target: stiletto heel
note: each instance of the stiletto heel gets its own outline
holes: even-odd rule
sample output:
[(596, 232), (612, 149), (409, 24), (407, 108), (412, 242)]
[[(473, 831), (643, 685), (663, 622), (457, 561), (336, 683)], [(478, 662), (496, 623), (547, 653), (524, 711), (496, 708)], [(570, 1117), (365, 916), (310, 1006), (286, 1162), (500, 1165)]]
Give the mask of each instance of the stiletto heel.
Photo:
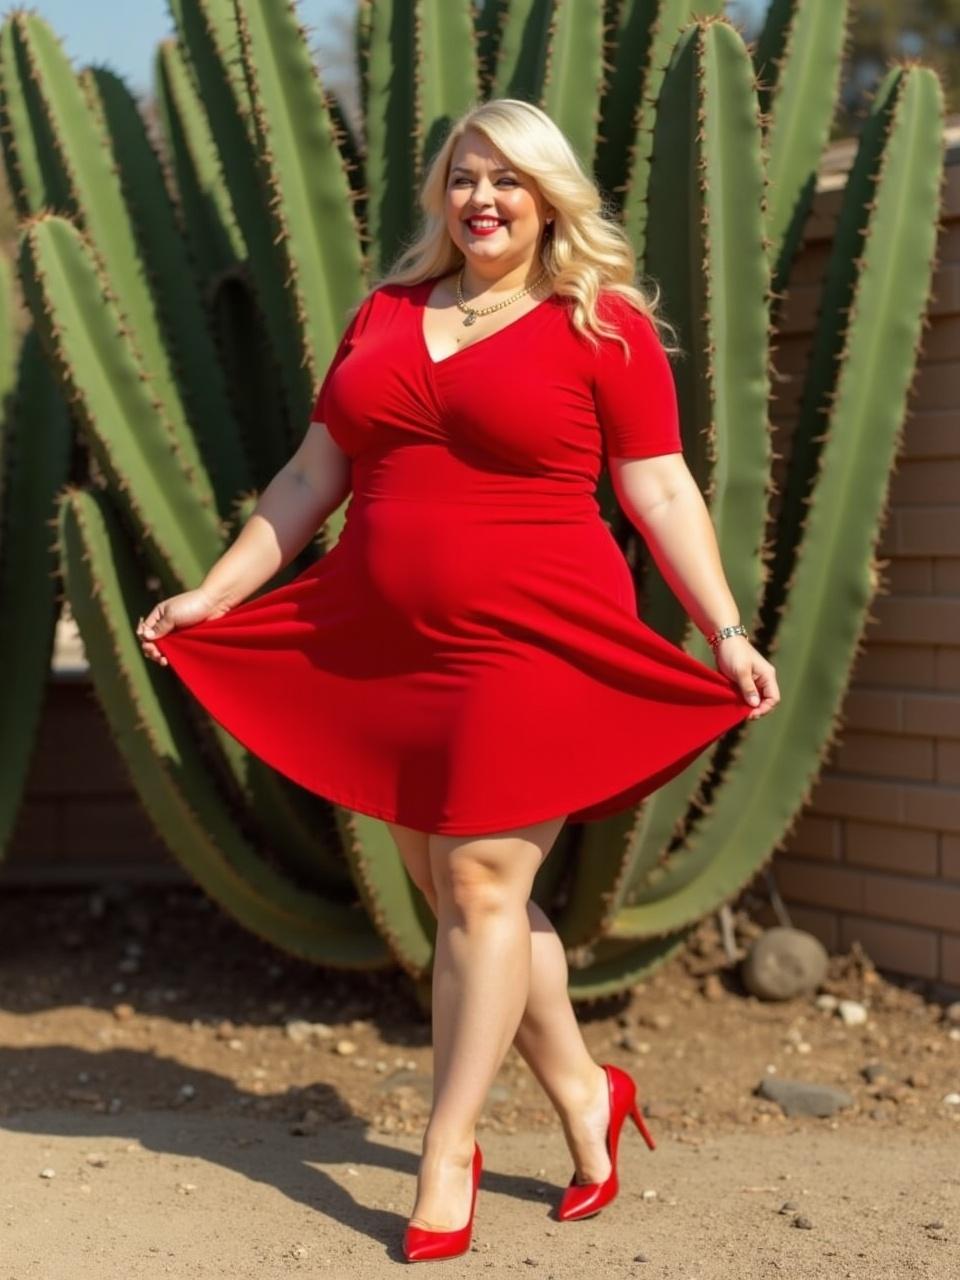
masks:
[(479, 1145), (475, 1144), (472, 1167), (472, 1195), (469, 1216), (464, 1227), (449, 1231), (438, 1231), (425, 1228), (413, 1223), (408, 1223), (404, 1234), (403, 1251), (407, 1261), (434, 1260), (457, 1256), (467, 1251), (470, 1246), (477, 1194), (482, 1167), (482, 1155)]
[(631, 1113), (634, 1122), (640, 1131), (647, 1145), (651, 1150), (655, 1149), (655, 1144), (638, 1106), (635, 1101)]
[(606, 1073), (610, 1103), (610, 1118), (606, 1139), (607, 1149), (611, 1164), (611, 1172), (603, 1183), (577, 1184), (575, 1172), (564, 1192), (557, 1214), (558, 1220), (567, 1221), (593, 1216), (614, 1199), (618, 1192), (617, 1155), (620, 1134), (627, 1115), (631, 1115), (650, 1149), (654, 1149), (655, 1145), (640, 1111), (636, 1099), (636, 1087), (632, 1077), (613, 1064), (602, 1064)]

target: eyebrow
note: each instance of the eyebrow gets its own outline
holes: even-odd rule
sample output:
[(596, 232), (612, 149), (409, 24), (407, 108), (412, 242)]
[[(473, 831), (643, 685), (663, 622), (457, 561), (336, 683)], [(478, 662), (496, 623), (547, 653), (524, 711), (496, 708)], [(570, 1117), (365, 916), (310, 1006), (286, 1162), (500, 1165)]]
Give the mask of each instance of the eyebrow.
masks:
[[(515, 171), (515, 166), (501, 166), (493, 169), (492, 172), (497, 173), (511, 171)], [(460, 171), (465, 173), (469, 173), (472, 171), (466, 167), (461, 165), (453, 166), (451, 171), (454, 172)]]

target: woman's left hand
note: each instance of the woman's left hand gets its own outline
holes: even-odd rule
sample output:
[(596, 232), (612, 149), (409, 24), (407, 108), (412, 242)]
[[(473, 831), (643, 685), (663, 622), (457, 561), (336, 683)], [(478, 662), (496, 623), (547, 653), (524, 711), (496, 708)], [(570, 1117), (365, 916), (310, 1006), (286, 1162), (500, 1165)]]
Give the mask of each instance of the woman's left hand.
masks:
[[(755, 708), (747, 718), (753, 720), (769, 713), (781, 700), (774, 666), (756, 650), (745, 636), (735, 635), (720, 640), (715, 649), (716, 669), (731, 680), (740, 690), (745, 700)], [(750, 695), (757, 695), (755, 704)]]

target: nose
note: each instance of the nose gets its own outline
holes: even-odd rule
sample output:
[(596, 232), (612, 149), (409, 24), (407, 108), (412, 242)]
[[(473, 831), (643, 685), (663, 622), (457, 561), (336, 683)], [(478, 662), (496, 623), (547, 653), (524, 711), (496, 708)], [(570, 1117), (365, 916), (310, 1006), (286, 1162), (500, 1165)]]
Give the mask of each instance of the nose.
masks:
[(481, 213), (492, 208), (494, 203), (486, 194), (486, 188), (489, 187), (490, 191), (495, 194), (495, 189), (489, 179), (484, 178), (477, 181), (472, 194), (469, 207), (472, 213)]

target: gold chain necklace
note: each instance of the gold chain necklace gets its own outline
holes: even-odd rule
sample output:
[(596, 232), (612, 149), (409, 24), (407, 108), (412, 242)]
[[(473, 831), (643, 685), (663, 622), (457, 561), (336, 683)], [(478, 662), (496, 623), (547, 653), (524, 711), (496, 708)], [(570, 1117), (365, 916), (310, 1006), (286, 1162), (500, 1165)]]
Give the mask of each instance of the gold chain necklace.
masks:
[(479, 308), (475, 308), (469, 305), (464, 298), (462, 290), (462, 283), (465, 267), (462, 267), (457, 277), (457, 302), (458, 308), (466, 313), (463, 323), (466, 326), (472, 325), (478, 317), (498, 310), (508, 305), (532, 290), (548, 275), (545, 268), (536, 280), (513, 296), (499, 303)]

